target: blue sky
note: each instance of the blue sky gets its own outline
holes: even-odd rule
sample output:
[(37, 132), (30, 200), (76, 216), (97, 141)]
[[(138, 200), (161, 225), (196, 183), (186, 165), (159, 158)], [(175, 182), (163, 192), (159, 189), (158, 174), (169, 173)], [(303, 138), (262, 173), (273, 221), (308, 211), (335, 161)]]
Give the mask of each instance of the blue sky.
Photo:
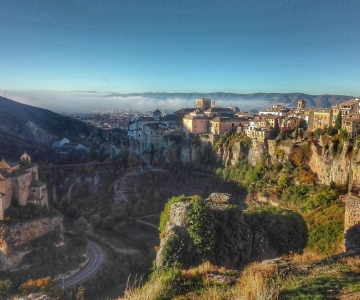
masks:
[(217, 91), (240, 93), (271, 92), (302, 92), (310, 94), (327, 94), (360, 95), (360, 0), (328, 0), (324, 1), (304, 0), (249, 0), (245, 1), (219, 0), (206, 1), (198, 0), (162, 0), (146, 1), (42, 0), (0, 0), (0, 89), (10, 91), (90, 91), (126, 93), (135, 92), (209, 92)]

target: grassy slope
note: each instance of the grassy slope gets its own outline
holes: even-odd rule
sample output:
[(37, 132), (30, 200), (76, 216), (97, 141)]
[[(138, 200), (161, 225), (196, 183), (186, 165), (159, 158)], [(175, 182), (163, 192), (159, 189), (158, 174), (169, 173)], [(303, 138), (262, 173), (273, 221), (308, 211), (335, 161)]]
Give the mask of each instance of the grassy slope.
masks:
[[(208, 263), (199, 266), (188, 270), (171, 269), (154, 273), (149, 280), (142, 288), (138, 288), (135, 284), (126, 291), (124, 299), (130, 300), (137, 299), (176, 299), (180, 300), (191, 299), (215, 299), (219, 300), (226, 299), (250, 300), (271, 299), (359, 299), (360, 293), (360, 258), (345, 258), (338, 261), (325, 260), (319, 261), (310, 261), (308, 255), (290, 257), (269, 263), (254, 263), (246, 267), (241, 273), (212, 266)], [(214, 275), (223, 280), (214, 281)]]

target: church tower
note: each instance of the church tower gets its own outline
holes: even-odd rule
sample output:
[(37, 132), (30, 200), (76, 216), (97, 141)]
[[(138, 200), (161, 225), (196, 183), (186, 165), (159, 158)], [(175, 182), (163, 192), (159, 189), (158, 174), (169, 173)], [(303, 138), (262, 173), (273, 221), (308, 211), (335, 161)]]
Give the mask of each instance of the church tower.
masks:
[(26, 152), (26, 150), (23, 155), (21, 157), (21, 161), (22, 161), (26, 162), (31, 163), (31, 158)]
[(161, 119), (161, 115), (162, 115), (161, 111), (157, 109), (157, 111), (156, 109), (153, 113), (153, 118), (158, 121), (162, 120)]
[(302, 100), (299, 100), (298, 102), (297, 109), (299, 110), (307, 108), (306, 107), (306, 101)]

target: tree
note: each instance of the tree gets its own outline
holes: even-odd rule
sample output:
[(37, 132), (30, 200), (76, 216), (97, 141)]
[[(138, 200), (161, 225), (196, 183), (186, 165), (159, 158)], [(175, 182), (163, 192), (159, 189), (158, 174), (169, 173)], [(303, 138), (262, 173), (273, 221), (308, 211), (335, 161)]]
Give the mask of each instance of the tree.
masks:
[(340, 110), (335, 120), (335, 129), (336, 127), (339, 131), (341, 129), (342, 121), (342, 116)]
[(0, 299), (8, 299), (8, 297), (12, 289), (12, 282), (10, 280), (6, 280), (4, 281), (0, 281)]
[(42, 278), (34, 280), (31, 279), (24, 283), (20, 285), (19, 290), (22, 295), (31, 294), (29, 293), (39, 292), (42, 294), (47, 294), (51, 297), (57, 298), (58, 299), (60, 297), (61, 293), (60, 289), (57, 283), (50, 278), (52, 277), (45, 277), (47, 278)]
[(81, 235), (85, 233), (88, 233), (92, 231), (92, 224), (87, 221), (84, 217), (82, 217), (75, 221), (74, 222), (74, 229), (77, 234)]
[(326, 135), (331, 136), (332, 136), (336, 135), (337, 131), (338, 130), (334, 127), (330, 126), (326, 129), (326, 132), (325, 130)]
[(298, 127), (296, 127), (294, 135), (294, 139), (297, 140), (298, 138)]
[(348, 138), (348, 134), (346, 130), (341, 129), (339, 133), (342, 140), (346, 140)]

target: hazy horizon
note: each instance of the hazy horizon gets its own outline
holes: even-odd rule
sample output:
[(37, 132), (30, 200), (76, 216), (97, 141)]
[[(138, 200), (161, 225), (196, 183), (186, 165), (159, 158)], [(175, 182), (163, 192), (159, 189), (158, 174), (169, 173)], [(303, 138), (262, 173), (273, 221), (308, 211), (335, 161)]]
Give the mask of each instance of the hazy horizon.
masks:
[[(138, 96), (121, 97), (112, 95), (110, 92), (105, 93), (93, 91), (71, 92), (35, 91), (6, 91), (6, 97), (11, 100), (33, 106), (48, 109), (58, 113), (64, 113), (68, 114), (79, 113), (88, 113), (96, 110), (117, 109), (131, 109), (139, 111), (148, 110), (154, 110), (158, 108), (161, 110), (177, 110), (181, 108), (191, 107), (195, 107), (195, 99), (172, 98), (160, 99)], [(250, 101), (216, 100), (216, 105), (225, 107), (236, 106), (244, 110), (264, 108), (270, 101), (258, 101), (255, 103)], [(0, 90), (1, 96), (5, 97), (5, 90)]]

